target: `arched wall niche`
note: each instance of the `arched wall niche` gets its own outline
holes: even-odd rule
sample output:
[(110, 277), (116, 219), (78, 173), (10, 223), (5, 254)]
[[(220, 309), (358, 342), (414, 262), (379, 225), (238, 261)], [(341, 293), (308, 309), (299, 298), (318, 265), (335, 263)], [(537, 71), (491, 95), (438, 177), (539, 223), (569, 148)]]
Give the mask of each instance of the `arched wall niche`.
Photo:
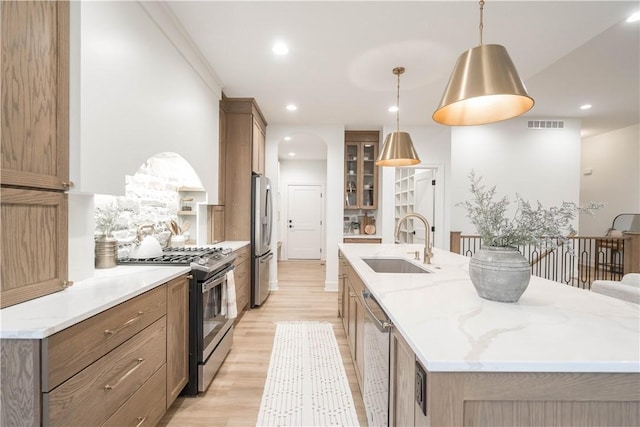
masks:
[[(125, 185), (125, 196), (117, 196), (96, 194), (94, 200), (94, 217), (105, 214), (117, 216), (113, 234), (123, 249), (135, 239), (138, 227), (149, 224), (154, 226), (156, 235), (162, 244), (166, 246), (169, 235), (169, 222), (175, 221), (188, 242), (194, 244), (198, 241), (198, 221), (201, 211), (206, 215), (207, 194), (204, 190), (199, 176), (189, 162), (180, 155), (173, 152), (160, 152), (145, 160), (135, 172), (124, 177)], [(96, 227), (95, 234), (99, 235), (103, 232)]]

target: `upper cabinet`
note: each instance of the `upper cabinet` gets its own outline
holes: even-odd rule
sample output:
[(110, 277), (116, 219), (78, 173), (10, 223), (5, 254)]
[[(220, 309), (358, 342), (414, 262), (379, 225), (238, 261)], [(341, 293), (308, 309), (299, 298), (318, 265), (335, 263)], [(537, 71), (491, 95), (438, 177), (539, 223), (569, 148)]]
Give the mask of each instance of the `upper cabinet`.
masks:
[(375, 164), (378, 155), (379, 131), (345, 131), (345, 164), (344, 168), (345, 178), (344, 182), (345, 188), (345, 209), (377, 209), (378, 179), (378, 168)]
[(2, 1), (0, 5), (2, 67), (1, 72), (1, 181), (2, 187), (0, 232), (2, 239), (0, 251), (2, 255), (0, 307), (5, 307), (61, 290), (70, 285), (67, 274), (68, 248), (68, 209), (67, 196), (63, 191), (69, 188), (68, 176), (69, 144), (68, 140), (69, 44), (69, 3), (65, 1)]
[(253, 98), (223, 98), (220, 103), (220, 107), (223, 112), (224, 122), (220, 124), (224, 131), (221, 140), (221, 157), (224, 152), (224, 162), (221, 166), (220, 174), (224, 176), (224, 235), (226, 240), (250, 240), (251, 224), (251, 180), (252, 172), (264, 173), (265, 167), (265, 137), (267, 124), (257, 104)]
[(68, 142), (69, 76), (69, 3), (65, 1), (2, 1), (1, 6), (1, 31), (2, 71), (1, 94), (2, 100), (1, 143), (1, 184), (6, 185), (20, 186), (58, 190), (69, 189), (68, 172), (69, 167)]

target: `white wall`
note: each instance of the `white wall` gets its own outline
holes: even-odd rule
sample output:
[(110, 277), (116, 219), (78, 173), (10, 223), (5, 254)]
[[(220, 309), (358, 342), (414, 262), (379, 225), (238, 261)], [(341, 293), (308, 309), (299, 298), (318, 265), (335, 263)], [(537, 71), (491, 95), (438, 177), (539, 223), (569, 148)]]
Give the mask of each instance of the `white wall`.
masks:
[(70, 178), (76, 185), (70, 192), (69, 217), (69, 262), (70, 280), (78, 281), (93, 275), (93, 201), (84, 198), (95, 193), (123, 195), (125, 186), (125, 175), (132, 175), (147, 158), (164, 151), (179, 153), (193, 166), (209, 196), (210, 203), (217, 201), (219, 100), (221, 95), (219, 80), (171, 17), (161, 2), (71, 2), (70, 21)]
[[(325, 160), (280, 160), (279, 201), (279, 214), (278, 218), (279, 240), (283, 243), (282, 250), (285, 255), (288, 251), (287, 244), (287, 233), (288, 185), (320, 185), (326, 189), (327, 164)], [(326, 248), (323, 244), (322, 249), (321, 259), (326, 261)]]
[(451, 229), (465, 233), (475, 233), (475, 229), (468, 220), (464, 209), (452, 205), (470, 198), (468, 175), (472, 169), (487, 187), (497, 186), (497, 196), (507, 195), (513, 203), (515, 194), (519, 193), (524, 199), (532, 202), (539, 201), (546, 207), (558, 205), (565, 201), (578, 203), (580, 198), (580, 120), (565, 120), (564, 129), (527, 129), (527, 118), (519, 118), (489, 125), (452, 128), (451, 213)]
[[(451, 128), (447, 126), (432, 126), (430, 127), (402, 127), (401, 130), (409, 133), (421, 162), (415, 167), (434, 167), (438, 169), (437, 187), (441, 188), (442, 194), (438, 192), (437, 197), (440, 205), (436, 207), (436, 219), (440, 225), (436, 228), (437, 246), (448, 250), (450, 219), (449, 187), (451, 164)], [(382, 183), (382, 193), (379, 197), (379, 213), (378, 221), (382, 221), (382, 238), (384, 243), (394, 243), (394, 238), (393, 234), (395, 226), (395, 167), (379, 167)], [(395, 130), (395, 127), (384, 127), (383, 132), (383, 141), (387, 134)]]
[[(268, 125), (266, 135), (266, 175), (272, 178), (272, 184), (277, 188), (281, 188), (278, 176), (278, 144), (283, 141), (285, 136), (301, 133), (312, 136), (327, 145), (325, 208), (326, 275), (325, 280), (325, 290), (336, 291), (338, 287), (337, 277), (338, 271), (338, 250), (337, 245), (342, 242), (343, 224), (343, 199), (344, 177), (342, 172), (344, 161), (344, 125), (308, 126), (292, 126)], [(271, 270), (270, 289), (277, 289), (277, 263), (274, 258)], [(272, 248), (275, 254), (277, 241), (281, 240), (279, 236), (275, 236)], [(335, 174), (334, 171), (341, 171)]]
[(587, 215), (580, 215), (580, 235), (601, 236), (609, 229), (616, 215), (623, 213), (640, 213), (640, 124), (584, 139), (582, 143), (581, 165), (582, 171), (580, 183), (580, 200), (582, 204), (592, 201), (605, 202), (605, 206), (593, 216)]
[(194, 167), (212, 201), (217, 200), (218, 164), (218, 130), (220, 89), (211, 86), (184, 57), (169, 37), (176, 29), (160, 29), (146, 8), (154, 5), (144, 6), (137, 2), (82, 2), (80, 6), (80, 101), (79, 162), (71, 165), (73, 178), (80, 192), (124, 195), (124, 176), (133, 174), (146, 159), (157, 153), (166, 151), (179, 153)]

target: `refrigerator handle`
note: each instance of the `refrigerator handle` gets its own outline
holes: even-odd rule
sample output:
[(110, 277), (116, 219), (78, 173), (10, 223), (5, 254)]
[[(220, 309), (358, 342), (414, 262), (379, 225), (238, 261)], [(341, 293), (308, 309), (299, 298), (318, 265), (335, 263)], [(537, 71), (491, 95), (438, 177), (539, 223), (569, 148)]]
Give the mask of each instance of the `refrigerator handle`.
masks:
[(267, 217), (266, 219), (267, 231), (266, 242), (267, 246), (271, 246), (272, 234), (273, 210), (272, 199), (271, 186), (267, 184), (266, 191), (266, 213)]
[(265, 263), (269, 261), (273, 258), (273, 253), (269, 253), (268, 255), (260, 258), (259, 261), (261, 263)]

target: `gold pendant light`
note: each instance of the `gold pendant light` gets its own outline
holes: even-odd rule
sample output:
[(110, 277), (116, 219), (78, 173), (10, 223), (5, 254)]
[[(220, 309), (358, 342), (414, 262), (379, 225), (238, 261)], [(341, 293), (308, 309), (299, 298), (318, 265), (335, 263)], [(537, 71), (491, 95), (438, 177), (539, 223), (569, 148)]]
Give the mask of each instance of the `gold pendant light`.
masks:
[(400, 75), (404, 73), (405, 67), (395, 67), (392, 72), (397, 76), (396, 131), (386, 136), (382, 149), (375, 164), (379, 166), (408, 166), (420, 163), (420, 160), (414, 148), (410, 135), (406, 132), (399, 132), (399, 103)]
[(480, 0), (480, 45), (466, 51), (458, 59), (446, 88), (439, 106), (433, 115), (433, 120), (439, 123), (447, 125), (476, 125), (492, 123), (512, 118), (524, 114), (534, 106), (534, 100), (528, 94), (524, 85), (505, 47), (501, 45), (484, 45), (482, 40), (484, 0)]

